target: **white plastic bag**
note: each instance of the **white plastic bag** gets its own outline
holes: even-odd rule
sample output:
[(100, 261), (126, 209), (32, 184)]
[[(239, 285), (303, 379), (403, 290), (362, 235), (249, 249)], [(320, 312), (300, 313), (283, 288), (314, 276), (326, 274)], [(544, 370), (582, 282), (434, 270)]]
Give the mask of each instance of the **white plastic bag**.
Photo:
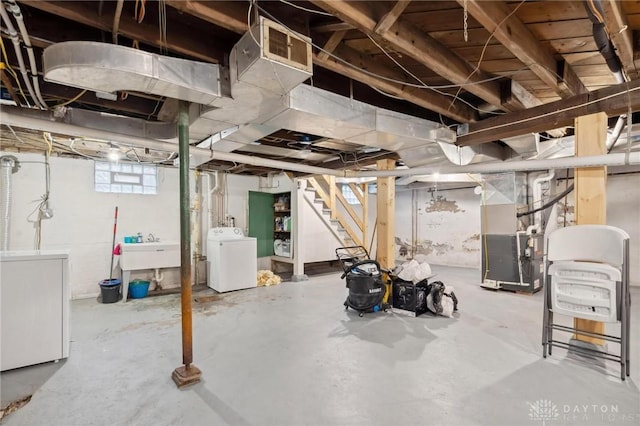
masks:
[(406, 263), (402, 265), (402, 269), (400, 273), (398, 275), (399, 278), (405, 281), (413, 281), (416, 268), (420, 265), (415, 260), (411, 260), (411, 261)]
[(425, 279), (429, 278), (432, 274), (432, 272), (429, 264), (425, 262), (420, 264), (416, 267), (414, 271), (413, 282), (415, 284)]

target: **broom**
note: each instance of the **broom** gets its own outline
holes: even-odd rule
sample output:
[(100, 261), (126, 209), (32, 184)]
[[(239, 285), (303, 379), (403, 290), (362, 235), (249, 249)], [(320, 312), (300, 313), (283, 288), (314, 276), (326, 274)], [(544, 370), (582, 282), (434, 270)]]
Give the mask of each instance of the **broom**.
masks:
[(112, 242), (110, 272), (109, 284), (113, 283), (112, 282), (113, 276), (113, 270), (114, 254), (116, 235), (117, 224), (118, 214), (118, 206), (115, 207), (115, 212)]

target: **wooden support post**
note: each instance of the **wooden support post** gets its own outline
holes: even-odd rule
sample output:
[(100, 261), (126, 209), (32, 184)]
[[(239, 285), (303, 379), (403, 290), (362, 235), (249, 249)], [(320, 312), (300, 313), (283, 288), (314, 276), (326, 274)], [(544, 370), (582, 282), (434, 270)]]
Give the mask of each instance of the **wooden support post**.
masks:
[(368, 183), (364, 183), (360, 185), (363, 194), (362, 209), (362, 225), (363, 223), (362, 231), (363, 239), (362, 237), (363, 246), (368, 248), (368, 237), (367, 233), (368, 231), (367, 227), (368, 221), (368, 204), (369, 200), (368, 193)]
[[(589, 168), (575, 168), (575, 212), (576, 224), (580, 225), (587, 224), (606, 224), (606, 180), (607, 172), (606, 167), (593, 167)], [(576, 156), (589, 156), (606, 154), (607, 124), (607, 115), (603, 112), (579, 117), (575, 119), (575, 152)], [(604, 333), (604, 323), (576, 318), (574, 322), (574, 327), (580, 330), (596, 333)], [(576, 340), (587, 342), (602, 346), (605, 342), (601, 339), (580, 335), (574, 335)]]
[(330, 211), (330, 219), (335, 221), (337, 212), (336, 207), (336, 187), (335, 176), (331, 175), (325, 177), (329, 187), (329, 203), (328, 207)]
[[(376, 258), (382, 268), (393, 269), (395, 266), (395, 177), (379, 177), (377, 180), (377, 217), (376, 221), (377, 231), (377, 247)], [(377, 160), (377, 170), (393, 170), (395, 167), (395, 160), (391, 159)]]

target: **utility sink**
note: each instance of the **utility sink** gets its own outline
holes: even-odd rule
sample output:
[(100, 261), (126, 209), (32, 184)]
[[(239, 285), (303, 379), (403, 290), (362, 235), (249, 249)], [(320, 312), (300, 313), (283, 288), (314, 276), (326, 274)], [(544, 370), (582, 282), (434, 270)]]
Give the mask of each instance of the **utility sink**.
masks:
[(181, 263), (180, 258), (180, 244), (177, 242), (150, 242), (146, 243), (141, 243), (121, 244), (121, 248), (120, 263), (122, 270), (131, 270), (150, 269), (174, 267), (179, 267)]
[(130, 275), (132, 270), (139, 270), (169, 268), (181, 266), (180, 242), (151, 242), (147, 243), (121, 243), (120, 265), (122, 272), (123, 295), (122, 299), (125, 303), (127, 299)]

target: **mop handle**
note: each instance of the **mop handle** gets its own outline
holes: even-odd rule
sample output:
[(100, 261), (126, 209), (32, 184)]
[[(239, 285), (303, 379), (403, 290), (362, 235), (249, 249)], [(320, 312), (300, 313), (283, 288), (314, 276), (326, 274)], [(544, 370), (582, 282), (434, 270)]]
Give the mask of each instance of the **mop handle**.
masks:
[(116, 206), (115, 209), (114, 225), (113, 230), (113, 236), (111, 250), (111, 257), (110, 274), (109, 283), (111, 283), (112, 279), (113, 270), (114, 252), (116, 236), (117, 223), (118, 215), (118, 206)]

